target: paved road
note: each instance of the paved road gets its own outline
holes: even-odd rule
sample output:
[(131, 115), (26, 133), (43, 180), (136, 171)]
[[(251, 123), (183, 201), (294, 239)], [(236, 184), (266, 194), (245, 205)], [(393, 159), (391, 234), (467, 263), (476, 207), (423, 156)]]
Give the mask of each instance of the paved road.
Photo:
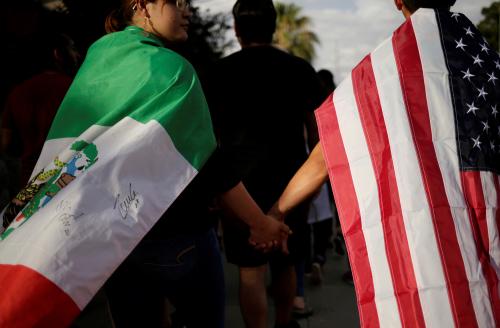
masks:
[[(341, 276), (345, 271), (347, 266), (345, 257), (334, 255), (329, 250), (328, 261), (324, 269), (324, 282), (319, 288), (306, 283), (306, 297), (315, 312), (308, 320), (304, 319), (299, 321), (302, 328), (352, 328), (359, 327), (359, 322), (354, 290), (354, 287), (347, 284), (342, 281)], [(238, 284), (236, 267), (229, 264), (225, 268), (226, 274), (227, 302), (226, 313), (226, 328), (244, 328), (243, 321), (239, 309), (237, 296)], [(272, 302), (270, 302), (270, 322), (269, 327), (272, 327)]]

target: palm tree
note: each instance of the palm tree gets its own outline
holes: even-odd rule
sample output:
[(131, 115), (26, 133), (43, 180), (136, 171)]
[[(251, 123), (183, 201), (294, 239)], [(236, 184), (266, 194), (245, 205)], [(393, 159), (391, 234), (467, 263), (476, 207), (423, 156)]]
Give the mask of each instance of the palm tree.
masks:
[(316, 34), (309, 29), (311, 22), (310, 18), (301, 14), (302, 7), (293, 4), (287, 4), (276, 2), (275, 6), (277, 13), (277, 26), (273, 41), (276, 45), (292, 54), (302, 58), (310, 62), (315, 58), (316, 54), (315, 49), (315, 45), (320, 43)]
[(500, 49), (499, 35), (500, 19), (500, 1), (495, 1), (488, 7), (482, 8), (483, 20), (478, 24), (478, 28), (481, 33), (486, 39), (493, 49)]

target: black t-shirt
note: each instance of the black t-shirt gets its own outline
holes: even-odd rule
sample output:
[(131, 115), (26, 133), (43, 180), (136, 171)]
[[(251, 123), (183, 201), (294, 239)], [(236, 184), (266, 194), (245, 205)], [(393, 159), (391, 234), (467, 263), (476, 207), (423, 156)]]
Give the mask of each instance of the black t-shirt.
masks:
[(293, 175), (307, 157), (305, 146), (304, 129), (306, 113), (314, 111), (324, 99), (325, 95), (316, 73), (310, 64), (271, 46), (258, 46), (245, 48), (219, 61), (212, 74), (208, 88), (208, 100), (224, 159), (219, 163), (223, 168), (224, 179), (228, 181), (243, 181), (249, 192), (263, 210), (267, 211), (277, 199)]
[(210, 210), (213, 198), (219, 193), (226, 191), (242, 181), (264, 212), (276, 201), (290, 179), (306, 158), (304, 131), (305, 112), (311, 112), (318, 107), (326, 96), (322, 90), (320, 83), (313, 68), (305, 61), (269, 46), (244, 49), (219, 61), (211, 75), (206, 90), (213, 121), (220, 146), (194, 179), (174, 202), (148, 234), (146, 239), (162, 239), (174, 235), (205, 231), (215, 225), (217, 219)]

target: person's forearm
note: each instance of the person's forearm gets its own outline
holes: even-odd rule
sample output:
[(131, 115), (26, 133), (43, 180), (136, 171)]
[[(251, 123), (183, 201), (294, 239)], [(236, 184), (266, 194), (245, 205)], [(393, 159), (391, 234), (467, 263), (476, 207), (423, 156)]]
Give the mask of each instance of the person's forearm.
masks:
[[(249, 242), (254, 246), (263, 251), (267, 251), (275, 247), (281, 242), (285, 244), (288, 236), (292, 232), (287, 225), (265, 215), (247, 191), (241, 182), (234, 187), (220, 196), (224, 209), (231, 211), (237, 217), (248, 225), (250, 229)], [(288, 249), (284, 246), (283, 250), (286, 254)]]
[(246, 189), (242, 182), (240, 182), (234, 187), (228, 191), (221, 194), (220, 198), (224, 207), (229, 210), (237, 217), (244, 221), (248, 226), (253, 227), (257, 224), (260, 219), (264, 219), (265, 215), (260, 208), (255, 202)]
[(284, 216), (291, 210), (317, 192), (323, 183), (327, 180), (328, 174), (320, 143), (318, 143), (315, 147), (306, 161), (292, 178), (277, 202), (275, 204), (270, 212), (275, 216)]

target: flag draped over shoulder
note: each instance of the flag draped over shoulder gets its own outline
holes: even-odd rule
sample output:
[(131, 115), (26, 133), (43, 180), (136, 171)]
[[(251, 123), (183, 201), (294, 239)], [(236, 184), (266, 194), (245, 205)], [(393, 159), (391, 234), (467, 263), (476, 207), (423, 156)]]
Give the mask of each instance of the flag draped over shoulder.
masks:
[(500, 327), (499, 279), (500, 275), (499, 212), (500, 130), (497, 106), (500, 98), (500, 59), (465, 16), (457, 13), (420, 9), (373, 52), (362, 60), (346, 79), (316, 112), (324, 152), (347, 245), (355, 283), (361, 327)]
[(186, 60), (162, 46), (161, 42), (137, 27), (129, 27), (123, 31), (105, 36), (91, 47), (85, 61), (68, 92), (56, 116), (31, 181), (9, 206), (3, 221), (14, 219), (0, 238), (0, 327), (67, 327), (112, 273), (194, 177), (216, 147), (207, 105), (194, 70)]

